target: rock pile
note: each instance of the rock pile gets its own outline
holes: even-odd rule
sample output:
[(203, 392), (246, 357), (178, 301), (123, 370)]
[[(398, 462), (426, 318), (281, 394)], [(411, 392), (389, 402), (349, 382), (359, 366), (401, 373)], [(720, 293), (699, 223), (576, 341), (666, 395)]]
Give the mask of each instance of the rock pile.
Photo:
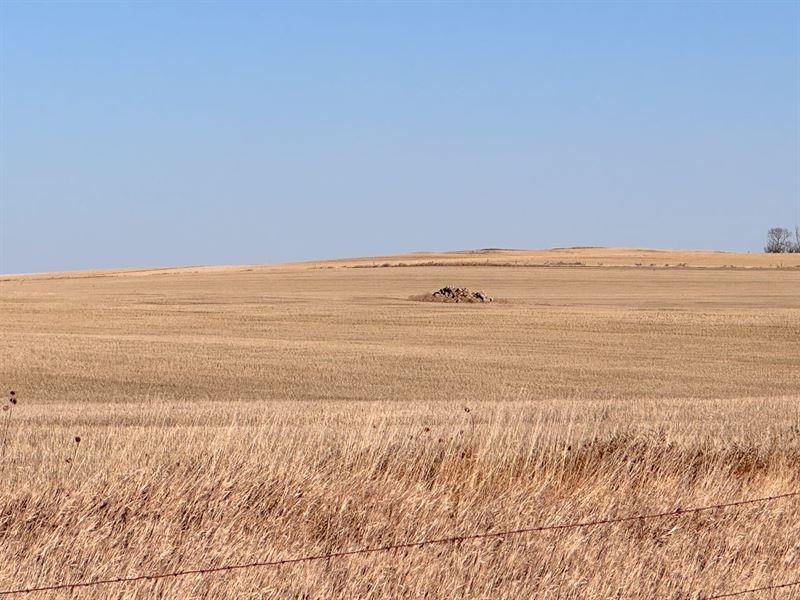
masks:
[(434, 301), (453, 302), (468, 302), (472, 303), (479, 302), (491, 302), (492, 298), (488, 296), (485, 292), (481, 291), (470, 292), (470, 290), (466, 288), (451, 287), (447, 286), (438, 290), (431, 295)]

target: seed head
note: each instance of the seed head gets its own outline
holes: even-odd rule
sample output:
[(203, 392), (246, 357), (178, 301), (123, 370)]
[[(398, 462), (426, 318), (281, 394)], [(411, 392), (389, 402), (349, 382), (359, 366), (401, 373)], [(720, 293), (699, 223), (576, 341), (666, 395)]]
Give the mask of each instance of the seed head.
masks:
[(81, 441), (81, 437), (76, 435), (74, 439), (76, 444), (79, 444)]
[(13, 396), (17, 395), (16, 394), (16, 393), (13, 389), (11, 392), (10, 390), (10, 395)]

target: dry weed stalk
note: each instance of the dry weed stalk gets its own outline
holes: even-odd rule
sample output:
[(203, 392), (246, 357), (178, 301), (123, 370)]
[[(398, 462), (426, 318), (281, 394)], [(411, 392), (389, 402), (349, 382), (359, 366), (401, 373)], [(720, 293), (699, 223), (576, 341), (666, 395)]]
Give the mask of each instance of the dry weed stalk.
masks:
[(7, 459), (6, 454), (6, 448), (10, 432), (12, 411), (13, 412), (16, 407), (18, 402), (16, 391), (12, 390), (9, 393), (7, 400), (2, 407), (3, 420), (2, 431), (2, 439), (0, 443), (0, 462), (5, 469), (5, 463)]

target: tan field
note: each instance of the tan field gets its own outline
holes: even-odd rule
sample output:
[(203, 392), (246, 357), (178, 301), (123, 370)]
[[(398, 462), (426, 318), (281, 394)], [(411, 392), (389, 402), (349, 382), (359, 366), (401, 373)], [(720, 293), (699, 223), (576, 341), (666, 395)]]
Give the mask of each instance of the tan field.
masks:
[[(545, 251), (480, 251), (365, 258), (270, 266), (198, 267), (1, 276), (0, 281), (1, 382), (19, 400), (0, 416), (0, 591), (171, 572), (323, 554), (388, 544), (670, 511), (800, 491), (800, 256), (583, 248)], [(695, 599), (800, 580), (800, 496), (669, 517), (424, 546), (331, 559), (20, 595), (29, 598), (387, 598)], [(409, 300), (447, 284), (486, 290), (497, 301), (487, 304), (440, 304)], [(759, 598), (799, 598), (800, 585), (748, 595)]]

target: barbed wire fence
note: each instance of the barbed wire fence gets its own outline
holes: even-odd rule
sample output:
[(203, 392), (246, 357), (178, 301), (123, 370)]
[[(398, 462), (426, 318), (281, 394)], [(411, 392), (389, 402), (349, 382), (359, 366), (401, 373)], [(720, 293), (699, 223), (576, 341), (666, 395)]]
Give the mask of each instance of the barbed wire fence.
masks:
[(716, 595), (702, 597), (698, 600), (714, 600), (734, 597), (766, 591), (771, 591), (780, 589), (784, 589), (796, 586), (800, 586), (800, 580), (796, 581), (771, 585), (725, 593), (715, 594)]
[[(755, 504), (771, 502), (800, 496), (800, 490), (774, 495), (690, 508), (677, 508), (669, 511), (572, 522), (549, 525), (542, 525), (503, 531), (487, 532), (359, 548), (350, 550), (289, 558), (174, 571), (69, 583), (57, 583), (49, 585), (0, 590), (0, 596), (6, 596), (83, 588), (91, 588), (99, 586), (174, 578), (192, 575), (201, 575), (271, 567), (334, 559), (352, 556), (415, 548), (438, 544), (456, 544), (462, 542), (506, 537), (541, 532), (594, 527), (630, 522), (683, 516), (702, 512), (734, 508)], [(713, 600), (800, 586), (799, 580), (706, 596), (698, 596), (697, 600)]]

